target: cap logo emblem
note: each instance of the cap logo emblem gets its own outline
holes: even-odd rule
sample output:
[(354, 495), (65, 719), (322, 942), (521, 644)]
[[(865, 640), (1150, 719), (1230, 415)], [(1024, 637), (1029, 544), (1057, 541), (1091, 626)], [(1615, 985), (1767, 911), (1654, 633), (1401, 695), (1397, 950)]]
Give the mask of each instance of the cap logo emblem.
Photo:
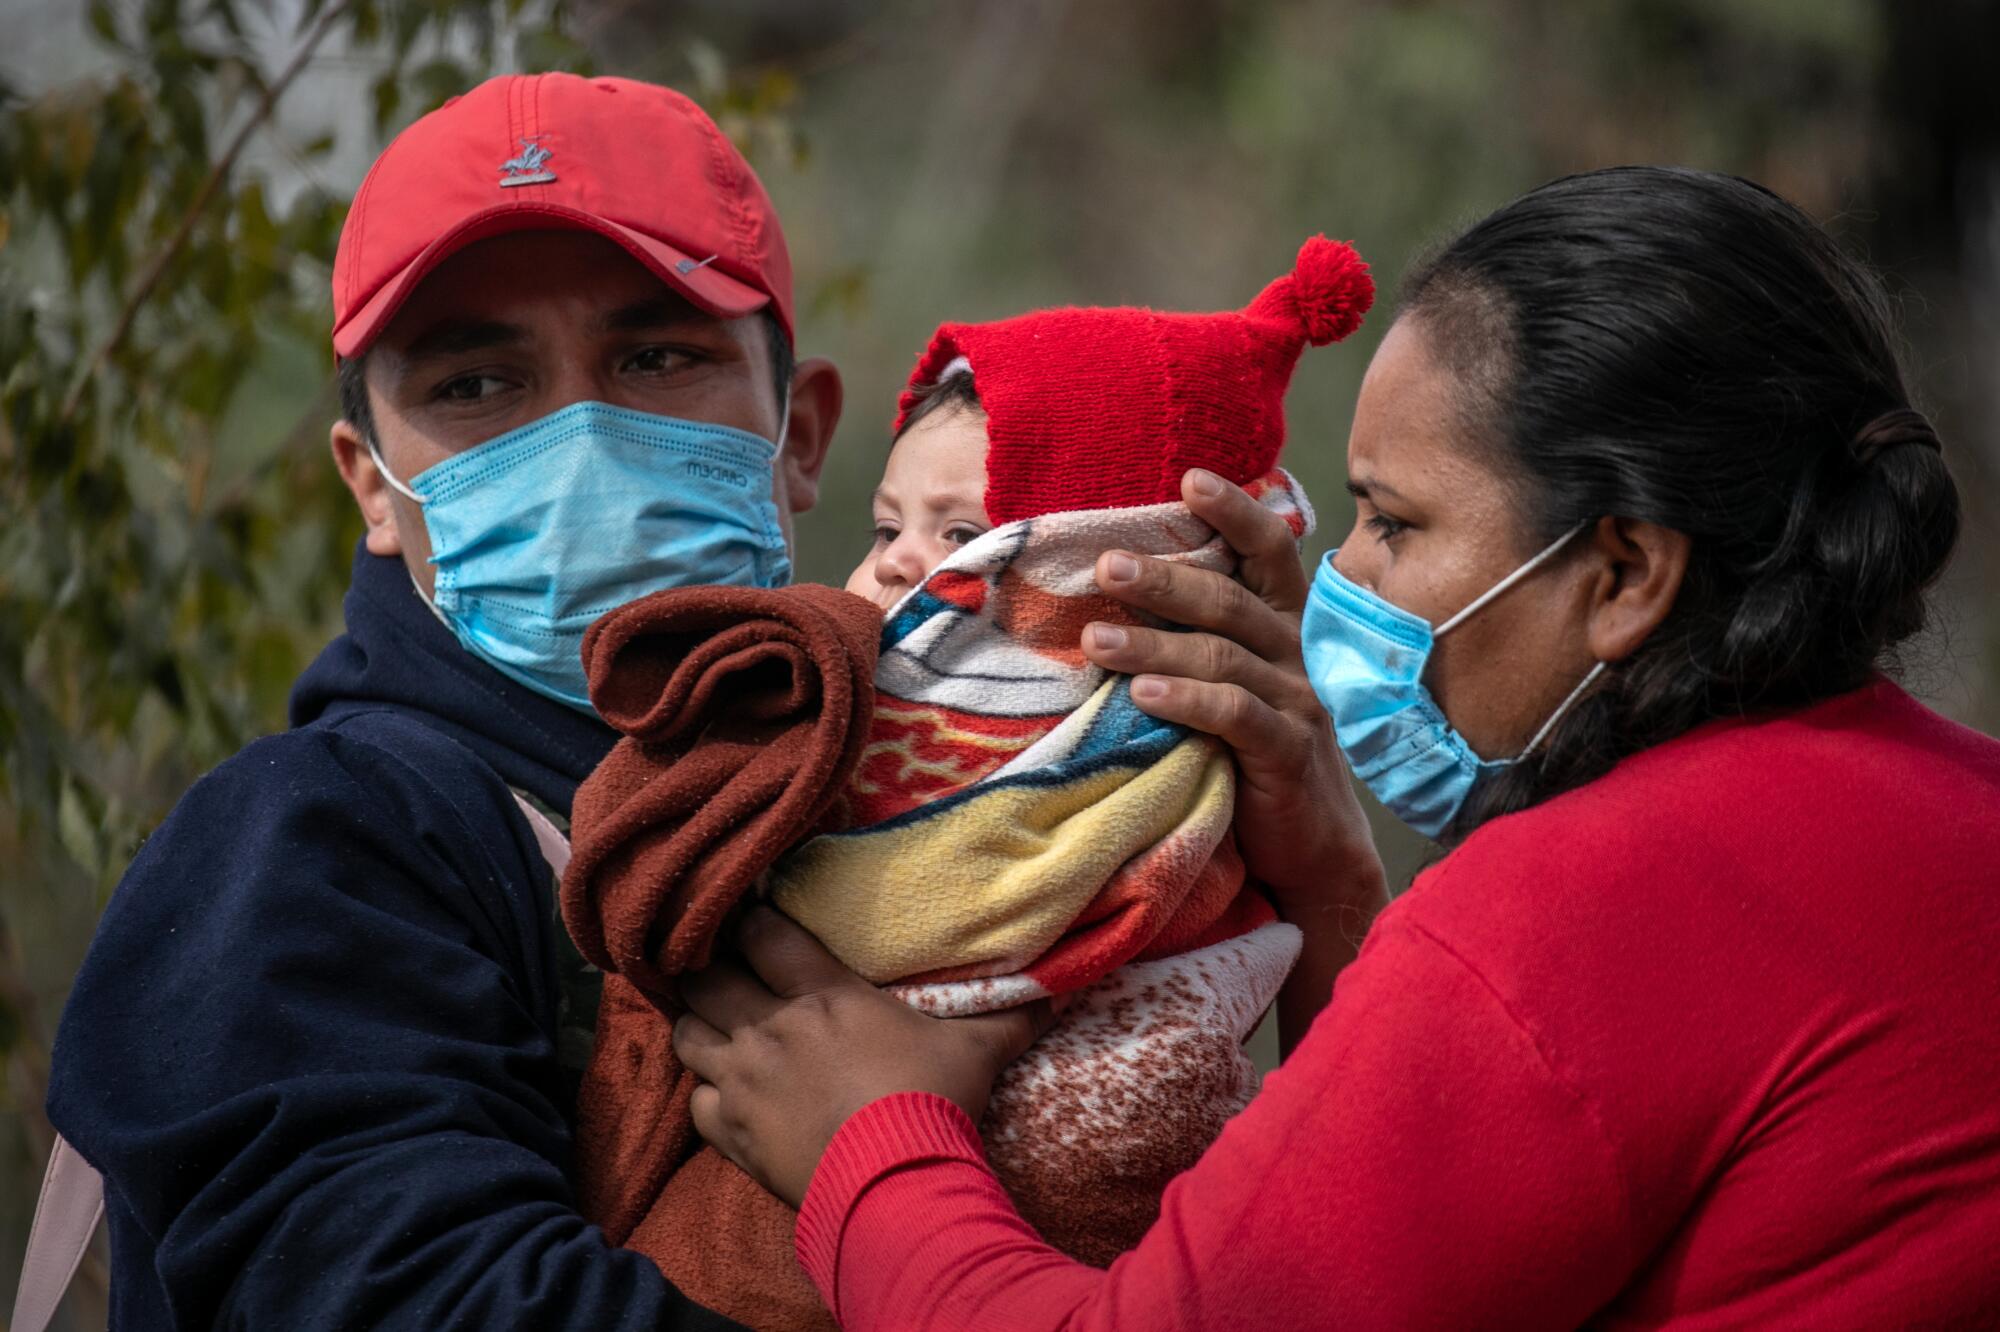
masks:
[(558, 178), (543, 166), (553, 155), (551, 151), (539, 145), (536, 136), (520, 139), (522, 151), (516, 156), (500, 164), (501, 178), (498, 183), (502, 188), (554, 182)]

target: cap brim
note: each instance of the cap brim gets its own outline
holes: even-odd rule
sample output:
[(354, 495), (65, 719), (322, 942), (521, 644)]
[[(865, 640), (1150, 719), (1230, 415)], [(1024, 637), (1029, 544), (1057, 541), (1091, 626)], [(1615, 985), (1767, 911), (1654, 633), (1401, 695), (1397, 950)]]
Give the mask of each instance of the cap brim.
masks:
[(735, 318), (755, 312), (771, 304), (770, 296), (705, 262), (710, 256), (688, 254), (663, 241), (597, 215), (558, 204), (506, 204), (468, 218), (432, 242), (333, 331), (335, 354), (349, 359), (366, 350), (426, 276), (451, 255), (470, 244), (497, 235), (526, 230), (577, 230), (597, 233), (617, 242), (659, 279), (704, 312), (719, 318)]

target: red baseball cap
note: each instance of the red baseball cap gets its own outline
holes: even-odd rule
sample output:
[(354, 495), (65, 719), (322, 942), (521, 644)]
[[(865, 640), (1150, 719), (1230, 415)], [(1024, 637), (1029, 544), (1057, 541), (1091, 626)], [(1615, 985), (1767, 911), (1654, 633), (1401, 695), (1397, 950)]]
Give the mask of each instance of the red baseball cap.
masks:
[(342, 230), (333, 269), (334, 349), (343, 358), (363, 353), (425, 276), (450, 255), (476, 240), (518, 230), (576, 229), (599, 233), (621, 245), (660, 279), (705, 312), (728, 319), (771, 307), (788, 340), (793, 336), (793, 289), (788, 250), (771, 200), (745, 160), (696, 103), (670, 89), (631, 80), (552, 73), (494, 77), (414, 122), (384, 150), (358, 189)]

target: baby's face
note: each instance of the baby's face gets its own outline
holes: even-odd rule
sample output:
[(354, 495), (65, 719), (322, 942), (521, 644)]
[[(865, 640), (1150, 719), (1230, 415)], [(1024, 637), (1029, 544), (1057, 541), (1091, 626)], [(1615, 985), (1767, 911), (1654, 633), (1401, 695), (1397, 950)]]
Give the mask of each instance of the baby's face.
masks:
[(991, 528), (984, 509), (987, 439), (985, 414), (967, 406), (934, 411), (907, 430), (894, 446), (872, 502), (874, 532), (870, 551), (847, 581), (846, 590), (870, 599), (885, 611), (954, 552)]

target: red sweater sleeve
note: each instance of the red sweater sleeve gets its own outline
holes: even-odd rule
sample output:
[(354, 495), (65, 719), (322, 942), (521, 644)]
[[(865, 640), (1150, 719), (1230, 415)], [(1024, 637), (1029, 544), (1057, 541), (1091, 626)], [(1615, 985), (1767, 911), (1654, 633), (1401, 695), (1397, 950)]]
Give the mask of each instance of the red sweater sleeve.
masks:
[(805, 1199), (796, 1235), (799, 1257), (845, 1329), (1089, 1328), (1404, 1327), (1492, 1325), (1575, 1326), (1614, 1295), (1653, 1244), (1636, 1222), (1616, 1153), (1592, 1104), (1564, 1080), (1484, 978), (1444, 942), (1393, 910), (1382, 919), (1305, 1041), (1197, 1165), (1168, 1188), (1160, 1218), (1138, 1247), (1104, 1271), (1085, 1266), (1040, 1243), (985, 1166), (975, 1127), (947, 1100), (912, 1093), (882, 1099), (852, 1117), (830, 1145)]

